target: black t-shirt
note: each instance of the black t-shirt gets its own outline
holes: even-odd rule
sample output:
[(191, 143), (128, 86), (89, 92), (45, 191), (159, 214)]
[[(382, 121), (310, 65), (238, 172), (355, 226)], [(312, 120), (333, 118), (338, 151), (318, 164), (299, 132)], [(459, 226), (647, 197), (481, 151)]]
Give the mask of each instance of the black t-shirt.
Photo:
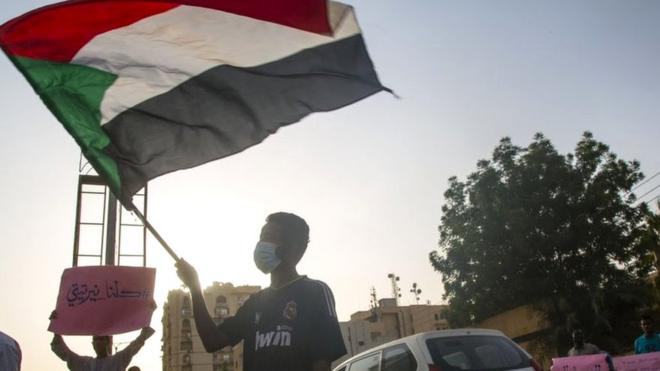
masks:
[(240, 307), (235, 316), (226, 319), (218, 326), (218, 330), (226, 334), (232, 346), (244, 339), (244, 371), (309, 371), (316, 360), (325, 360), (331, 362), (346, 353), (345, 347), (336, 316), (334, 300), (331, 290), (325, 283), (303, 276), (284, 287), (277, 289), (267, 288), (253, 295)]

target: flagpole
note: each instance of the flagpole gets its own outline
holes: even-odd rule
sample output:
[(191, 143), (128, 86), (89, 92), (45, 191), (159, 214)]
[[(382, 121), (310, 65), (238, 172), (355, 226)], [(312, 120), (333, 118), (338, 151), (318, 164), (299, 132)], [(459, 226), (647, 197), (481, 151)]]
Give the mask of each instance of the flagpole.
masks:
[(131, 201), (128, 206), (129, 206), (129, 210), (133, 212), (144, 225), (160, 243), (162, 246), (174, 260), (178, 262), (180, 259), (178, 256), (164, 240), (160, 235), (139, 210)]

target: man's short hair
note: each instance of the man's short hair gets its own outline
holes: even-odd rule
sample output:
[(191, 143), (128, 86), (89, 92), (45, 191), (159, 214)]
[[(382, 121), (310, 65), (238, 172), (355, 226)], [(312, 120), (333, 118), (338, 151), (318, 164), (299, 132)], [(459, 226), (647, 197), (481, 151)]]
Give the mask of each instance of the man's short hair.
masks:
[(268, 216), (266, 220), (267, 223), (272, 223), (276, 224), (282, 228), (283, 238), (286, 244), (293, 244), (299, 246), (304, 250), (306, 248), (309, 241), (309, 227), (304, 219), (292, 213), (280, 212), (276, 212)]
[(653, 320), (651, 316), (647, 314), (645, 314), (641, 316), (641, 321), (644, 321), (653, 322)]

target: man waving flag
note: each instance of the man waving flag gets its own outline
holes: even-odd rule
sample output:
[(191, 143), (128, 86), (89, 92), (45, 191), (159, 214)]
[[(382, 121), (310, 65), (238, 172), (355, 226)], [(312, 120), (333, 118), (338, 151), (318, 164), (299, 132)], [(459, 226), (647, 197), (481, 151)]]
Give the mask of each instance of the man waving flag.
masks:
[(385, 89), (380, 83), (369, 58), (352, 7), (343, 4), (322, 0), (72, 0), (41, 8), (9, 21), (0, 27), (0, 46), (28, 80), (44, 102), (80, 146), (87, 159), (108, 182), (114, 193), (126, 202), (151, 179), (168, 172), (191, 167), (236, 153), (260, 142), (281, 127), (298, 121), (310, 113), (337, 109)]

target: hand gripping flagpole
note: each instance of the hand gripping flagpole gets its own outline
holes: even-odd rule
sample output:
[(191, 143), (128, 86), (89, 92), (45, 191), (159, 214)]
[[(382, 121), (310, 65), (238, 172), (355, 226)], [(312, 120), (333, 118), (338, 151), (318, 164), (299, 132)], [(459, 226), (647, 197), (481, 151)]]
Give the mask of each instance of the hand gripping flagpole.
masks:
[(164, 240), (160, 235), (139, 210), (132, 202), (129, 202), (127, 206), (131, 212), (133, 212), (144, 225), (160, 243), (162, 246), (173, 259), (178, 262), (180, 259), (179, 257)]

